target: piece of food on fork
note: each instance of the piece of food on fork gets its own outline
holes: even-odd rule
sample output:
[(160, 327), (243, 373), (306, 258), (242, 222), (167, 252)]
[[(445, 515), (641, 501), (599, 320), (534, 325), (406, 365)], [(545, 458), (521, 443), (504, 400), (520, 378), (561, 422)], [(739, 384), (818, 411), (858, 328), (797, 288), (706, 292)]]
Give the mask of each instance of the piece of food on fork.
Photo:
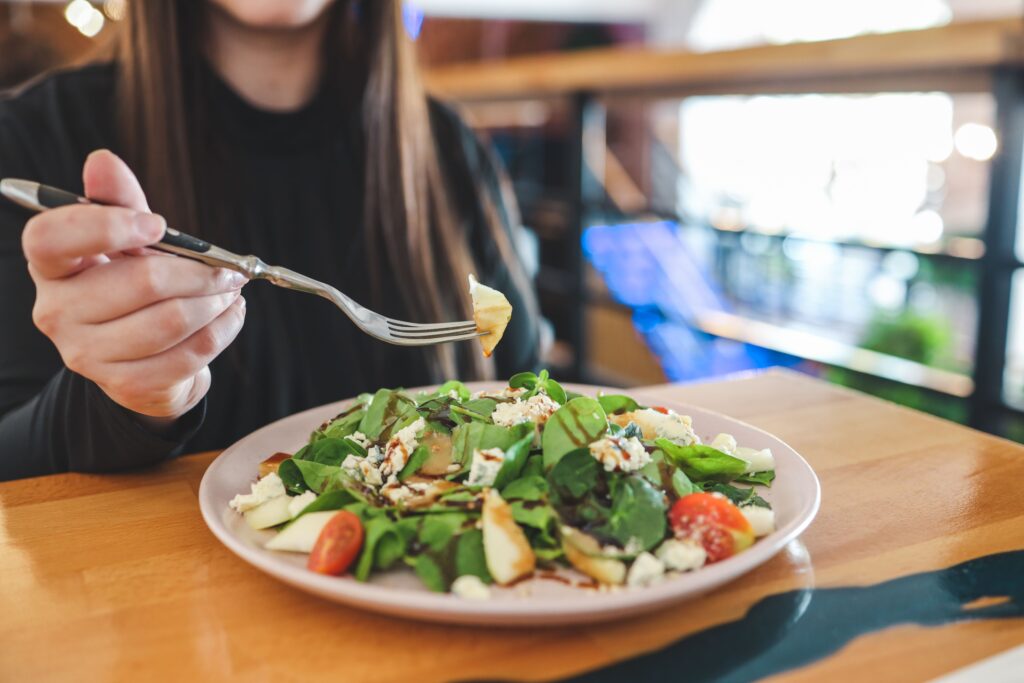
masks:
[(478, 332), (487, 333), (480, 337), (484, 355), (489, 357), (501, 339), (512, 315), (512, 307), (505, 295), (499, 291), (478, 282), (472, 273), (468, 277), (473, 309), (473, 318), (476, 324)]

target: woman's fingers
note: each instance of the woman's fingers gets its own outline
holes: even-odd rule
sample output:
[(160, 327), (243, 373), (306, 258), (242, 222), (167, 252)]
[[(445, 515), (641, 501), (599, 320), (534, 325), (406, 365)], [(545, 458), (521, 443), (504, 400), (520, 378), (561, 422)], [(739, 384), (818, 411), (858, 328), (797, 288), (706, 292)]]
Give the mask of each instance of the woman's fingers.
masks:
[(148, 204), (144, 193), (137, 179), (125, 162), (107, 149), (93, 151), (88, 157), (83, 168), (83, 181), (86, 197), (104, 204), (127, 207), (142, 212), (149, 212)]
[(134, 411), (156, 417), (180, 415), (193, 405), (188, 404), (209, 363), (221, 353), (235, 338), (244, 324), (245, 300), (241, 297), (210, 323), (176, 346), (149, 358), (110, 364), (107, 381), (101, 384), (105, 392), (122, 405), (131, 405)]
[(63, 308), (75, 311), (76, 319), (84, 323), (100, 323), (114, 320), (167, 299), (201, 297), (237, 291), (248, 281), (244, 275), (222, 268), (214, 268), (195, 261), (166, 255), (149, 255), (118, 259), (94, 267), (75, 276), (74, 287), (69, 280), (54, 283), (57, 288), (63, 290), (54, 300)]
[(240, 297), (240, 289), (228, 292), (206, 296), (167, 299), (115, 320), (87, 327), (85, 335), (101, 352), (104, 361), (127, 361), (147, 358), (161, 353), (178, 345), (212, 322), (228, 309)]
[(33, 276), (37, 278), (57, 279), (69, 276), (92, 264), (97, 256), (145, 246), (157, 242), (163, 235), (166, 225), (162, 217), (125, 208), (94, 205), (76, 205), (50, 210), (37, 215), (28, 221), (22, 235), (22, 246)]

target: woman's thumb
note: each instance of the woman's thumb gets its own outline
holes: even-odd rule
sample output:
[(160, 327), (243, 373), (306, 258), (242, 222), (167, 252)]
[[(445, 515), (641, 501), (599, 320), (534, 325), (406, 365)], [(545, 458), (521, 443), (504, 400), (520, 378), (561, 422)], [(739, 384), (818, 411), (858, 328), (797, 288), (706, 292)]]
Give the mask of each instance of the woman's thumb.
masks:
[(86, 197), (105, 204), (128, 207), (140, 211), (149, 211), (148, 203), (137, 179), (124, 161), (108, 150), (96, 150), (88, 156), (83, 169), (83, 180)]

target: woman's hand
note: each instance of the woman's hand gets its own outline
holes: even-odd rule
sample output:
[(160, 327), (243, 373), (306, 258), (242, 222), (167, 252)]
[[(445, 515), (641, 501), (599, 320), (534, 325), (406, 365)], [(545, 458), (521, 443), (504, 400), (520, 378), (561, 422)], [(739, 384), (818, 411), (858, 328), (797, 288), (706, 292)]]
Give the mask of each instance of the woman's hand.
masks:
[(86, 196), (112, 206), (88, 205), (63, 207), (38, 214), (29, 221), (23, 233), (23, 247), (37, 291), (33, 315), (34, 323), (57, 347), (67, 368), (95, 382), (117, 404), (153, 419), (149, 424), (166, 425), (196, 406), (212, 383), (208, 365), (235, 338), (244, 323), (245, 301), (239, 294), (247, 278), (235, 272), (143, 249), (161, 238), (167, 225), (161, 217), (151, 214), (139, 183), (124, 162), (107, 150), (91, 153), (83, 169)]

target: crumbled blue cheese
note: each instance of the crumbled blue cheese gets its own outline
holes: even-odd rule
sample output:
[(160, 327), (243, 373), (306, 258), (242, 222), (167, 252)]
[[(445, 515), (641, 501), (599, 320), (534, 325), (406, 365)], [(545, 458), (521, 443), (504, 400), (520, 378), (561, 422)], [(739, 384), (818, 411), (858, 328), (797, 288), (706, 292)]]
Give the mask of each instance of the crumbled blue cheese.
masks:
[(358, 465), (358, 469), (362, 479), (367, 485), (378, 487), (382, 485), (384, 480), (381, 475), (381, 471), (368, 458), (359, 460)]
[(700, 544), (690, 540), (680, 540), (670, 539), (661, 544), (656, 552), (657, 558), (664, 564), (667, 569), (675, 571), (687, 571), (697, 569), (703, 566), (706, 561), (706, 552)]
[(494, 424), (507, 427), (527, 422), (533, 422), (537, 425), (543, 425), (554, 412), (560, 407), (558, 403), (543, 393), (537, 393), (524, 401), (518, 398), (511, 402), (497, 403), (491, 417)]
[(486, 584), (478, 577), (474, 575), (462, 575), (455, 579), (451, 587), (451, 592), (461, 598), (469, 600), (486, 600), (490, 598), (490, 590)]
[(720, 433), (710, 442), (710, 446), (724, 453), (731, 455), (737, 450), (737, 441), (732, 435), (725, 433)]
[(269, 500), (286, 494), (283, 482), (276, 472), (271, 472), (251, 485), (251, 494), (237, 494), (229, 503), (230, 507), (241, 513), (256, 507)]
[(365, 449), (367, 449), (371, 446), (371, 442), (367, 436), (359, 431), (357, 431), (347, 437), (346, 437), (358, 445)]
[(652, 440), (658, 438), (665, 438), (682, 445), (700, 444), (700, 440), (692, 428), (692, 419), (688, 416), (680, 415), (671, 411), (666, 414), (653, 409), (647, 408), (612, 416), (612, 420), (621, 426), (625, 426), (630, 422), (634, 422), (641, 430), (645, 439)]
[(504, 461), (505, 455), (504, 451), (498, 447), (489, 449), (474, 449), (470, 472), (467, 482), (469, 486), (492, 486), (497, 475)]
[(288, 508), (289, 515), (293, 518), (297, 517), (307, 506), (317, 499), (317, 495), (312, 491), (307, 491), (297, 496), (293, 497), (289, 503)]
[(773, 510), (760, 506), (750, 505), (739, 508), (752, 527), (755, 537), (759, 538), (770, 534), (775, 531), (775, 516)]
[(412, 423), (400, 430), (388, 441), (383, 461), (380, 466), (380, 476), (385, 479), (393, 475), (397, 475), (405, 465), (411, 455), (418, 445), (418, 437), (425, 428), (427, 423), (420, 417)]
[(649, 552), (644, 552), (636, 557), (629, 569), (626, 581), (629, 586), (633, 587), (649, 585), (658, 582), (664, 577), (665, 569), (663, 562)]
[(766, 448), (762, 449), (758, 449), (743, 447), (737, 447), (732, 455), (747, 462), (745, 473), (751, 473), (767, 471), (775, 469), (775, 463), (773, 455), (770, 449)]
[(483, 390), (472, 393), (471, 398), (475, 399), (482, 398), (490, 398), (501, 399), (514, 398), (519, 396), (526, 392), (526, 389), (522, 388), (516, 388), (506, 387), (498, 391), (488, 390)]
[(650, 455), (646, 450), (640, 440), (635, 437), (607, 436), (590, 444), (589, 451), (594, 458), (601, 462), (606, 471), (616, 471), (629, 472), (638, 470), (652, 461)]

